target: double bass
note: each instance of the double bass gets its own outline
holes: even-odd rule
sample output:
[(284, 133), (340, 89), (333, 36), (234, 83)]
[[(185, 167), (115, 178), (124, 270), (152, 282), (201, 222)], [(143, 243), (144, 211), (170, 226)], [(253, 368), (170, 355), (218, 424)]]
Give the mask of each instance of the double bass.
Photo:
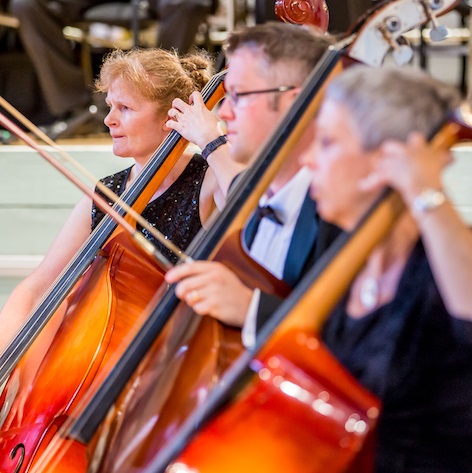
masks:
[[(87, 391), (93, 381), (109, 368), (113, 357), (140, 322), (140, 317), (146, 305), (162, 284), (165, 267), (158, 261), (141, 251), (121, 228), (117, 229), (113, 220), (106, 216), (33, 313), (26, 324), (1, 358), (2, 379), (10, 378), (3, 392), (2, 420), (8, 416), (11, 399), (17, 393), (16, 372), (21, 369), (21, 358), (51, 316), (66, 305), (68, 313), (39, 369), (25, 405), (25, 415), (20, 426), (3, 430), (0, 436), (2, 452), (2, 471), (27, 471), (31, 466), (32, 458), (42, 450), (67, 418), (68, 413)], [(179, 157), (187, 144), (178, 133), (172, 131), (124, 195), (125, 202), (138, 212), (142, 210)], [(225, 72), (214, 76), (202, 93), (209, 108), (220, 100), (223, 92), (222, 82)], [(118, 215), (124, 215), (126, 206), (119, 204), (114, 208)], [(77, 465), (84, 464), (84, 456), (77, 455)], [(126, 219), (133, 222), (133, 217), (129, 214)]]
[[(126, 433), (131, 437), (144, 439), (150, 443), (152, 450), (158, 449), (160, 444), (160, 439), (164, 439), (175, 431), (182, 420), (181, 416), (175, 424), (170, 423), (165, 425), (165, 427), (161, 430), (158, 428), (154, 429), (155, 421), (159, 416), (158, 414), (154, 413), (154, 417), (148, 417), (149, 422), (145, 423), (145, 430), (138, 433), (135, 431), (127, 427), (122, 429), (121, 436), (122, 434), (126, 440)], [(163, 315), (168, 316), (165, 313), (169, 306), (171, 306), (175, 303), (170, 299), (174, 296), (169, 292), (169, 297), (155, 309), (156, 316), (151, 324), (147, 326), (147, 332), (140, 334), (138, 341), (134, 344), (133, 348), (137, 350), (142, 349), (146, 352), (150, 344), (152, 344), (154, 340), (152, 330), (156, 330), (156, 326), (160, 327), (167, 321), (163, 321)], [(120, 373), (115, 376), (109, 386), (99, 390), (95, 408), (105, 410), (103, 407), (111, 399), (113, 399), (120, 387), (116, 385), (119, 374), (125, 373), (128, 370), (134, 372), (136, 365), (136, 360), (131, 361), (137, 351), (132, 352), (130, 351), (127, 356), (126, 363), (120, 364)], [(146, 453), (145, 446), (143, 446), (136, 449), (135, 461), (131, 464), (126, 465), (126, 464), (121, 463), (115, 468), (129, 469), (138, 467), (136, 465), (142, 465), (141, 461), (145, 463), (149, 457), (150, 453)], [(98, 417), (96, 410), (93, 414), (86, 413), (84, 424), (84, 430), (81, 431), (82, 437), (77, 437), (83, 440), (87, 440), (91, 431), (93, 436), (93, 429), (92, 427)], [(382, 18), (376, 18), (378, 24), (382, 24), (382, 19), (389, 19), (392, 17), (392, 13), (397, 13), (402, 11), (401, 8), (402, 2), (398, 2), (395, 6), (396, 8), (387, 9), (385, 6), (385, 11), (383, 11), (384, 16), (378, 15)], [(238, 187), (236, 192), (241, 191), (235, 199), (240, 198), (240, 196), (248, 193), (247, 188), (251, 178), (254, 176), (253, 172), (257, 172), (252, 169), (248, 175), (248, 180), (242, 181), (241, 185)], [(283, 130), (281, 131), (282, 137), (285, 132), (284, 138), (280, 138), (280, 134), (275, 140), (279, 146), (287, 136), (286, 126), (290, 129), (291, 122), (289, 121), (294, 119), (297, 123), (300, 118), (300, 114), (295, 120), (293, 115), (288, 118)], [(205, 392), (206, 388), (199, 385), (194, 385), (190, 390), (190, 394), (192, 394), (194, 398), (198, 395)], [(424, 12), (422, 4), (413, 1), (417, 13), (424, 22), (427, 18)], [(325, 64), (325, 68), (321, 67), (316, 71), (318, 74), (330, 73), (332, 69)], [(167, 409), (174, 400), (176, 400), (176, 397), (170, 395), (166, 398), (170, 400), (166, 406), (165, 412), (164, 417), (167, 417)], [(114, 455), (110, 453), (109, 468), (113, 468)], [(165, 359), (159, 359), (159, 363), (164, 366), (171, 361)], [(266, 168), (270, 166), (267, 161), (258, 169), (258, 173), (262, 169)], [(147, 401), (148, 395), (148, 391), (144, 391), (145, 394), (141, 393), (143, 401)], [(394, 25), (395, 26), (401, 25), (399, 29), (394, 29), (395, 34), (396, 33), (401, 30), (402, 24), (401, 20)], [(301, 104), (303, 100), (307, 100), (307, 95), (304, 95), (304, 90), (300, 95)], [(163, 391), (162, 385), (155, 383), (156, 391)], [(117, 417), (121, 418), (116, 421), (121, 422), (120, 420), (123, 416), (123, 411), (118, 411)], [(108, 471), (107, 467), (102, 466), (96, 467), (102, 471)], [(129, 440), (129, 442), (124, 441), (123, 445), (132, 444), (133, 440)], [(409, 6), (411, 2), (404, 2), (402, 6)], [(160, 407), (164, 401), (160, 400), (157, 403)], [(336, 59), (340, 56), (335, 57), (337, 58), (333, 58), (333, 64), (337, 63)], [(198, 252), (194, 254), (191, 253), (192, 257), (198, 256)], [(184, 383), (186, 382), (179, 378), (179, 383)], [(77, 432), (71, 432), (70, 435), (75, 436)], [(121, 453), (121, 452), (115, 449), (115, 453)], [(378, 32), (374, 25), (373, 29)], [(139, 410), (138, 409), (134, 409), (135, 413)], [(102, 446), (103, 446), (103, 443), (97, 442)], [(132, 392), (131, 388), (128, 393)], [(306, 116), (310, 116), (308, 112)], [(227, 206), (231, 206), (230, 202)], [(126, 394), (122, 396), (126, 398)], [(223, 211), (223, 216), (226, 214)], [(369, 29), (365, 30), (369, 32)], [(303, 110), (304, 113), (307, 110)], [(185, 398), (189, 400), (189, 397)], [(151, 412), (151, 407), (149, 407), (149, 408)], [(158, 396), (159, 393), (155, 394)], [(150, 316), (149, 320), (151, 320)], [(183, 352), (185, 352), (186, 348)]]

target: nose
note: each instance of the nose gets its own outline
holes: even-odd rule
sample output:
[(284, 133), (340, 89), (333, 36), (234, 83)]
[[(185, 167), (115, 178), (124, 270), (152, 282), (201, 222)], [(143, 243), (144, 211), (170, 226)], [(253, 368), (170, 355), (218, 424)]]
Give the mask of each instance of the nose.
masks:
[(225, 121), (231, 120), (234, 116), (234, 111), (232, 103), (230, 98), (225, 96), (218, 110), (218, 117)]
[(116, 125), (117, 119), (116, 121), (115, 115), (112, 110), (111, 107), (108, 113), (105, 117), (104, 120), (104, 124), (108, 127), (110, 128), (111, 126)]

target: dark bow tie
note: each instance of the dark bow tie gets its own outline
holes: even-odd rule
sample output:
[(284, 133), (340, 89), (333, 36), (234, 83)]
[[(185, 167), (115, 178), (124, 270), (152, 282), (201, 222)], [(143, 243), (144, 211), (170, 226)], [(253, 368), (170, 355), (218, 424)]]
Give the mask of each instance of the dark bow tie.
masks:
[(257, 233), (258, 228), (260, 223), (263, 218), (267, 218), (280, 225), (282, 225), (282, 221), (280, 219), (276, 214), (272, 207), (268, 206), (265, 206), (257, 208), (247, 224), (245, 232), (245, 241), (248, 248), (250, 249)]

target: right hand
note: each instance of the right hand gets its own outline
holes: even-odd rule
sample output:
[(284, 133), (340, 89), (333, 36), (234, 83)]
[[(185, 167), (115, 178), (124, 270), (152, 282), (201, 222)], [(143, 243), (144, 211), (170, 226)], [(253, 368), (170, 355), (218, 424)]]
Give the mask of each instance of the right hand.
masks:
[(176, 266), (166, 273), (166, 283), (178, 283), (176, 287), (176, 296), (183, 300), (199, 315), (209, 315), (229, 325), (242, 327), (244, 323), (253, 295), (253, 290), (244, 285), (234, 273), (221, 263), (208, 261), (198, 261)]
[(360, 188), (366, 191), (382, 188), (387, 185), (395, 189), (400, 193), (407, 204), (411, 204), (421, 191), (428, 188), (442, 189), (442, 174), (444, 167), (452, 161), (452, 156), (450, 150), (436, 149), (418, 132), (412, 132), (405, 143), (392, 140), (386, 141), (381, 147), (372, 173), (360, 182)]

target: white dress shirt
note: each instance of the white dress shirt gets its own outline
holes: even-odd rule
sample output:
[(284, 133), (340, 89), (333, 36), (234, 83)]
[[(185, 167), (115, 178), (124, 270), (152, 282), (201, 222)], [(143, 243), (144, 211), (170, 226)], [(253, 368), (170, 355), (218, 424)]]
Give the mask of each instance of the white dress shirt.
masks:
[[(281, 225), (267, 218), (262, 218), (250, 250), (250, 256), (279, 279), (283, 278), (285, 263), (296, 224), (311, 181), (311, 172), (304, 167), (286, 184), (275, 194), (269, 198), (265, 195), (260, 198), (259, 206), (269, 205), (275, 212), (278, 218), (282, 221)], [(242, 331), (242, 340), (244, 345), (249, 348), (255, 345), (256, 335), (256, 321), (260, 296), (260, 292), (257, 288), (254, 293)]]

